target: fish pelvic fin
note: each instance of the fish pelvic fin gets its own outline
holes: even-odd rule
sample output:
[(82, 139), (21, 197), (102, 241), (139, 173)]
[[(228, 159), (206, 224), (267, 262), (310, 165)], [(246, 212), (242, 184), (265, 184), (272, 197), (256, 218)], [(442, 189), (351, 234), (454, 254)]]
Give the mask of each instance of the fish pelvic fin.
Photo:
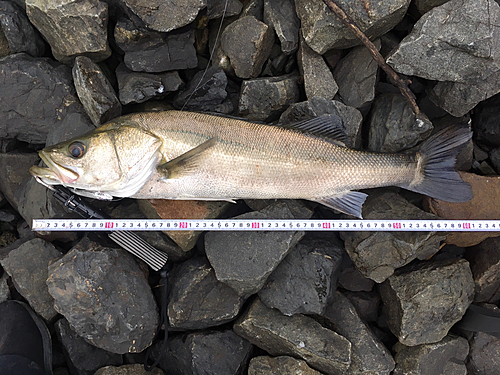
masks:
[(426, 140), (421, 146), (416, 154), (417, 166), (415, 177), (411, 183), (400, 186), (409, 190), (426, 195), (433, 198), (451, 202), (465, 202), (473, 198), (473, 193), (469, 184), (463, 181), (460, 175), (455, 168), (456, 158), (462, 146), (472, 138), (472, 132), (466, 127), (449, 127), (437, 133)]
[(362, 219), (362, 206), (366, 199), (368, 195), (364, 193), (355, 191), (347, 191), (347, 192), (331, 197), (327, 197), (312, 199), (314, 201), (322, 204), (328, 207), (346, 214), (354, 216)]

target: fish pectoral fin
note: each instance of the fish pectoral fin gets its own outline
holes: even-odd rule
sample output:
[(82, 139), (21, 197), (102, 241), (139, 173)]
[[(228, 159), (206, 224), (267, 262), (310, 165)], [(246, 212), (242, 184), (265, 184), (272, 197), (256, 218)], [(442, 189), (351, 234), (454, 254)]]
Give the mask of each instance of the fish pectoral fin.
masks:
[(201, 161), (206, 154), (207, 150), (215, 146), (218, 142), (217, 138), (211, 138), (185, 153), (157, 167), (157, 170), (164, 178), (169, 179), (179, 178), (186, 175), (190, 174), (200, 167)]
[(364, 193), (355, 191), (349, 191), (333, 197), (325, 197), (312, 200), (324, 205), (328, 207), (339, 211), (343, 213), (357, 217), (362, 219), (362, 206), (368, 195)]
[(332, 114), (327, 114), (312, 119), (290, 124), (282, 125), (284, 128), (297, 130), (303, 132), (308, 133), (325, 138), (335, 144), (345, 147), (347, 140), (347, 135), (343, 125), (343, 121), (339, 116)]

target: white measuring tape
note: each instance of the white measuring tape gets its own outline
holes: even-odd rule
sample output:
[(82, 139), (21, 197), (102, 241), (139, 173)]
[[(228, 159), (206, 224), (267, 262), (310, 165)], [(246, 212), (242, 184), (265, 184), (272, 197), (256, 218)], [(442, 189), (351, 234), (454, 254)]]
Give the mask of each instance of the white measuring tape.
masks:
[(37, 231), (114, 231), (118, 230), (139, 231), (189, 231), (193, 230), (212, 231), (346, 231), (440, 231), (453, 232), (500, 231), (500, 220), (295, 220), (268, 219), (264, 220), (220, 219), (171, 219), (167, 220), (157, 219), (35, 219), (32, 226), (32, 230)]

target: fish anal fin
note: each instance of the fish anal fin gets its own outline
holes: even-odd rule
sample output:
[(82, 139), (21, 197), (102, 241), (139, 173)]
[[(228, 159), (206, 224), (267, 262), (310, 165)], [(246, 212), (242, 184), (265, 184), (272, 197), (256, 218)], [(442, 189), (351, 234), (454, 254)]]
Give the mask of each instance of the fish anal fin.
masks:
[(362, 219), (362, 206), (366, 199), (368, 195), (364, 193), (355, 191), (350, 191), (331, 197), (326, 197), (314, 199), (315, 201), (324, 205), (328, 207), (339, 211), (343, 213), (357, 217)]
[(327, 114), (312, 119), (290, 124), (282, 125), (283, 128), (291, 129), (323, 137), (341, 146), (345, 146), (347, 139), (347, 135), (344, 128), (342, 119), (338, 116), (333, 114)]
[(210, 139), (181, 155), (157, 167), (157, 171), (165, 178), (171, 179), (178, 178), (189, 174), (198, 169), (202, 160), (206, 155), (207, 150), (215, 146), (218, 142), (217, 138), (210, 138)]

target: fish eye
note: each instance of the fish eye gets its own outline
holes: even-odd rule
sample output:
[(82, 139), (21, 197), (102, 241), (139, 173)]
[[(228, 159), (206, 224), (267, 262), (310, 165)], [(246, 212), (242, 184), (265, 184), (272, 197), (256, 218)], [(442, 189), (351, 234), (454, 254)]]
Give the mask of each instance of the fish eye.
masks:
[(86, 147), (85, 146), (82, 142), (76, 141), (69, 145), (68, 150), (72, 157), (76, 158), (80, 158), (84, 155), (86, 151)]

